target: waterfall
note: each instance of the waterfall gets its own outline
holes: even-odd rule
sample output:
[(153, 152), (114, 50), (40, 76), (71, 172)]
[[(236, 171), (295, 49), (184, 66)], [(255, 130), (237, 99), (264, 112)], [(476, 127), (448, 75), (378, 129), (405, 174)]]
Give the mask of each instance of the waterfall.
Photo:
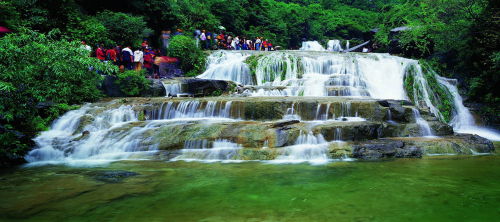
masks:
[(470, 112), (468, 108), (463, 105), (463, 100), (458, 91), (457, 86), (450, 84), (450, 80), (446, 78), (438, 76), (438, 80), (441, 85), (445, 86), (453, 97), (453, 101), (454, 107), (452, 115), (453, 117), (450, 122), (450, 125), (453, 126), (455, 132), (462, 133), (476, 134), (491, 140), (496, 141), (500, 141), (500, 135), (498, 132), (481, 127), (478, 127), (473, 116)]
[(338, 52), (343, 51), (341, 44), (341, 41), (339, 40), (329, 40), (327, 44), (328, 46), (328, 47), (327, 51)]
[(324, 139), (322, 135), (315, 135), (311, 132), (305, 134), (300, 130), (300, 134), (293, 146), (286, 147), (282, 155), (276, 158), (273, 162), (284, 163), (294, 163), (309, 162), (313, 164), (323, 164), (329, 161), (328, 150), (328, 142)]
[(171, 96), (179, 96), (182, 92), (182, 87), (180, 83), (166, 83), (162, 82), (163, 85), (166, 91), (166, 97)]
[[(45, 131), (39, 136), (34, 139), (37, 144), (37, 149), (32, 150), (24, 158), (29, 162), (35, 162), (39, 164), (51, 163), (55, 164), (59, 163), (63, 163), (71, 165), (89, 165), (105, 163), (128, 158), (140, 152), (157, 150), (157, 145), (151, 143), (151, 138), (147, 136), (146, 132), (157, 127), (155, 124), (147, 124), (143, 127), (132, 127), (125, 131), (114, 131), (114, 129), (121, 127), (127, 127), (127, 123), (138, 121), (137, 115), (134, 111), (132, 106), (122, 106), (117, 109), (106, 110), (99, 114), (94, 116), (86, 113), (91, 109), (88, 105), (78, 110), (68, 112), (54, 122), (49, 131)], [(87, 131), (90, 133), (84, 136), (80, 133), (75, 133), (79, 126), (83, 118), (91, 118), (94, 120), (80, 130)]]
[(206, 79), (227, 80), (233, 81), (245, 85), (252, 85), (253, 83), (249, 66), (245, 62), (245, 61), (249, 55), (244, 55), (242, 52), (224, 51), (221, 50), (214, 53), (209, 56), (207, 60), (207, 68), (205, 72), (197, 77), (198, 78)]
[[(292, 104), (291, 108), (287, 108), (286, 115), (282, 118), (285, 120), (301, 120), (301, 117), (298, 115), (296, 113), (294, 106), (295, 106), (295, 102), (293, 103)], [(297, 110), (298, 108), (298, 103), (297, 105)]]
[(346, 49), (347, 51), (350, 47), (349, 48), (350, 44), (348, 39), (346, 42)]
[(304, 41), (306, 42), (302, 42), (302, 48), (301, 46), (300, 50), (311, 51), (325, 51), (325, 50), (321, 44), (319, 42), (315, 41)]
[(239, 151), (243, 148), (242, 146), (225, 139), (219, 139), (211, 143), (206, 140), (202, 140), (186, 141), (185, 144), (184, 149), (181, 150), (181, 155), (180, 155), (173, 159), (174, 160), (194, 161), (213, 162), (221, 161), (225, 162), (230, 161), (236, 161), (240, 159)]
[[(329, 114), (332, 103), (328, 103), (326, 106), (326, 109), (324, 114), (320, 113), (321, 108), (323, 104), (318, 104), (316, 111), (316, 115), (315, 120), (318, 121), (326, 121), (353, 122), (366, 121), (366, 119), (359, 117), (358, 116), (356, 111), (354, 115), (352, 115), (351, 104), (350, 102), (339, 102), (341, 103), (333, 104), (333, 114), (330, 116)], [(340, 116), (336, 116), (336, 112), (337, 106), (339, 111)]]
[(433, 136), (432, 131), (427, 121), (426, 121), (422, 118), (418, 109), (414, 108), (412, 110), (414, 116), (416, 120), (416, 124), (420, 127), (420, 136)]
[(263, 57), (258, 61), (257, 68), (255, 71), (256, 81), (257, 81), (256, 85), (276, 85), (274, 86), (282, 85), (282, 80), (288, 80), (288, 81), (297, 79), (297, 60), (298, 60), (296, 56), (284, 53), (273, 53)]
[(154, 119), (158, 120), (165, 119), (175, 119), (210, 118), (234, 118), (238, 120), (239, 116), (231, 116), (231, 107), (232, 101), (223, 102), (219, 101), (208, 101), (204, 103), (197, 101), (182, 101), (177, 103), (172, 102), (164, 103), (161, 106), (159, 110), (153, 110), (161, 115), (152, 115)]

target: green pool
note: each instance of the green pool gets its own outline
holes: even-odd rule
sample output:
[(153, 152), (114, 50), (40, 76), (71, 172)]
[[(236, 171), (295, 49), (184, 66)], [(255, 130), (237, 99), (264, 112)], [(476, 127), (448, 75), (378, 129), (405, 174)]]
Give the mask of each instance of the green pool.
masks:
[[(61, 221), (497, 221), (500, 216), (500, 155), (482, 156), (436, 156), (419, 159), (403, 159), (379, 161), (332, 162), (326, 165), (313, 166), (308, 164), (280, 165), (257, 162), (231, 163), (170, 162), (150, 161), (123, 161), (100, 167), (88, 168), (76, 168), (61, 166), (27, 167), (11, 169), (0, 173), (0, 220)], [(139, 174), (102, 179), (99, 175), (103, 172), (112, 172), (120, 170)]]

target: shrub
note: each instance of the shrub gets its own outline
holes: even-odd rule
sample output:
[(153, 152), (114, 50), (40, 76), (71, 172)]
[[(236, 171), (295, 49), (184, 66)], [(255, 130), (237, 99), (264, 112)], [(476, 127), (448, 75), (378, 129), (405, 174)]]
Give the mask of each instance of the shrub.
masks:
[[(107, 65), (94, 58), (88, 58), (88, 51), (81, 49), (79, 41), (69, 42), (65, 40), (57, 40), (58, 30), (46, 34), (42, 34), (21, 27), (18, 33), (8, 35), (0, 39), (0, 99), (0, 124), (10, 129), (10, 132), (18, 132), (30, 137), (35, 136), (39, 131), (48, 129), (53, 120), (69, 109), (68, 104), (79, 104), (89, 101), (94, 101), (100, 98), (101, 94), (97, 87), (101, 76), (94, 69), (101, 70), (105, 73), (110, 73), (118, 71), (116, 67)], [(0, 152), (0, 162), (7, 161), (1, 158), (14, 157), (20, 154), (18, 149), (22, 143), (18, 141), (20, 137), (16, 137), (4, 130), (1, 134), (3, 148)], [(32, 145), (26, 148), (31, 149)]]
[(140, 96), (141, 92), (145, 91), (149, 89), (149, 83), (145, 78), (145, 70), (138, 71), (138, 72), (131, 70), (118, 75), (118, 78), (116, 82), (120, 88), (122, 92), (128, 96)]
[(179, 60), (181, 68), (184, 72), (186, 77), (191, 77), (196, 76), (202, 73), (205, 67), (205, 63), (206, 59), (205, 55), (200, 48), (196, 47), (195, 43), (193, 39), (182, 35), (174, 36), (170, 43), (168, 50), (168, 56), (175, 57)]

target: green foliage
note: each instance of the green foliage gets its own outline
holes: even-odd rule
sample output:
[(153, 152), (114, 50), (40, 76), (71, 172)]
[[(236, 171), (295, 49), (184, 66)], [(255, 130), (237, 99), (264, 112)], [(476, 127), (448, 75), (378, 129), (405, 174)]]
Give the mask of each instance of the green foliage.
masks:
[[(40, 103), (48, 101), (59, 104), (76, 104), (98, 99), (101, 95), (97, 87), (100, 77), (94, 70), (90, 70), (89, 66), (107, 73), (117, 71), (117, 67), (105, 65), (94, 58), (89, 58), (86, 50), (80, 48), (80, 42), (69, 42), (65, 40), (55, 40), (57, 31), (53, 31), (46, 35), (22, 28), (19, 33), (8, 35), (0, 40), (0, 96), (3, 98), (0, 103), (0, 121), (9, 121), (21, 120), (22, 132), (33, 136), (40, 127), (36, 127), (33, 121), (41, 122), (40, 117), (50, 123), (52, 118), (46, 119), (46, 117), (55, 117), (50, 114), (56, 112), (49, 110), (49, 114), (40, 112), (37, 107)], [(42, 118), (41, 114), (47, 116)]]
[(204, 54), (200, 48), (196, 47), (195, 43), (193, 39), (182, 35), (176, 35), (170, 42), (168, 53), (169, 56), (178, 58), (180, 63), (181, 69), (185, 72), (187, 77), (196, 76), (202, 73), (205, 67), (206, 58), (206, 54)]
[(147, 91), (149, 88), (149, 83), (145, 78), (145, 70), (135, 71), (131, 70), (129, 71), (125, 71), (125, 72), (118, 75), (118, 79), (116, 80), (116, 84), (117, 84), (122, 92), (128, 96), (140, 96), (142, 91)]
[(128, 14), (117, 12), (113, 12), (106, 10), (105, 11), (98, 13), (95, 18), (99, 21), (108, 33), (107, 38), (125, 44), (130, 44), (134, 46), (137, 46), (141, 44), (144, 38), (146, 38), (154, 33), (154, 31), (146, 26), (146, 22), (144, 20), (142, 16), (132, 16)]
[(217, 88), (216, 90), (212, 92), (211, 96), (216, 97), (221, 96), (223, 92), (222, 91), (220, 88)]
[[(41, 34), (25, 28), (20, 28), (18, 33), (8, 35), (0, 39), (0, 98), (0, 125), (12, 125), (14, 130), (33, 138), (40, 131), (47, 130), (54, 119), (70, 109), (67, 104), (80, 104), (87, 101), (94, 101), (100, 98), (101, 94), (97, 87), (101, 76), (94, 70), (89, 67), (100, 70), (106, 73), (111, 73), (117, 71), (116, 67), (107, 65), (94, 58), (88, 58), (88, 51), (81, 49), (79, 41), (69, 42), (65, 40), (57, 40), (58, 30), (45, 34)], [(0, 161), (8, 161), (3, 159), (6, 155), (13, 158), (24, 155), (23, 150), (33, 148), (21, 146), (9, 133), (1, 134), (2, 142), (9, 141), (0, 153)]]
[(8, 28), (12, 30), (16, 29), (16, 26), (19, 20), (19, 14), (11, 3), (3, 1), (1, 1), (0, 4), (0, 26), (2, 26)]
[[(15, 132), (11, 131), (7, 131), (7, 132), (0, 134), (0, 169), (11, 165), (25, 162), (23, 158), (32, 148), (33, 144), (29, 144), (23, 141), (20, 141), (18, 136)], [(12, 126), (8, 125), (7, 124), (6, 128), (2, 128), (1, 130), (12, 130)]]

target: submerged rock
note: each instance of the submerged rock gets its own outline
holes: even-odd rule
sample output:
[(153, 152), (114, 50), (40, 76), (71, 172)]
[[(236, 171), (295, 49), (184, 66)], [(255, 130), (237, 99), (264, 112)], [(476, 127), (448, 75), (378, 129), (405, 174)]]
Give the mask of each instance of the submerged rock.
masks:
[(95, 171), (87, 174), (87, 176), (88, 176), (95, 179), (96, 180), (109, 183), (115, 183), (120, 182), (125, 178), (133, 176), (140, 175), (141, 174), (133, 172), (127, 171)]

